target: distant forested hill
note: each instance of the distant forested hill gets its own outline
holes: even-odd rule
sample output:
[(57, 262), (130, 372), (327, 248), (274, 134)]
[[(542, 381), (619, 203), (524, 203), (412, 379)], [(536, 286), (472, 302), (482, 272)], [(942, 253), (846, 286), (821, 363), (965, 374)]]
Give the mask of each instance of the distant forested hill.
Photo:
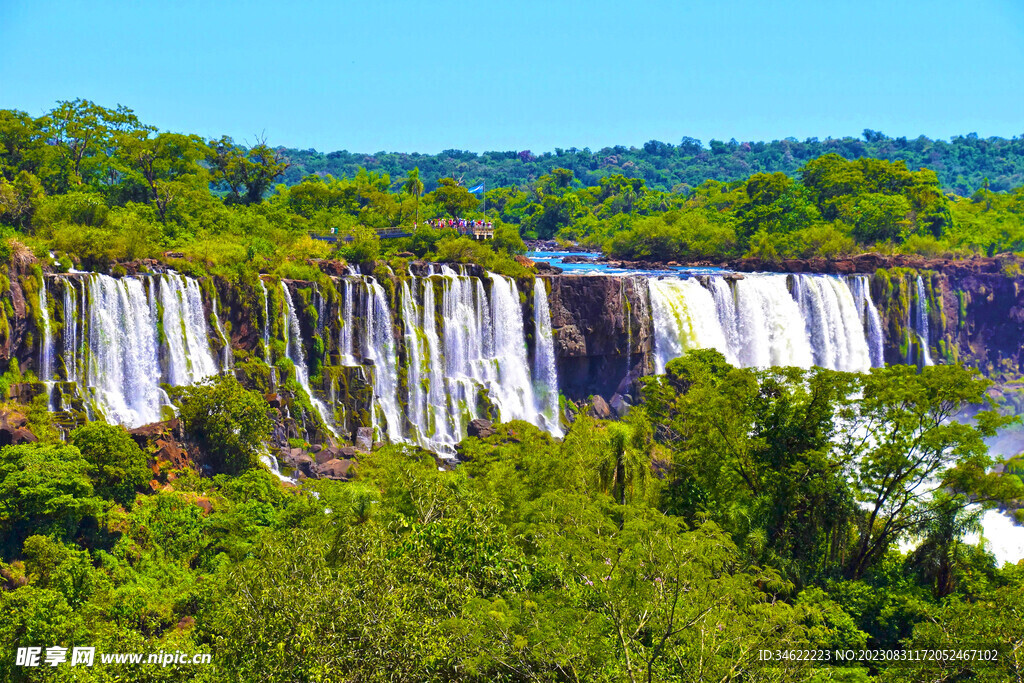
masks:
[(980, 138), (974, 133), (945, 140), (933, 140), (923, 136), (913, 139), (889, 137), (878, 131), (864, 130), (863, 138), (809, 139), (801, 142), (793, 138), (768, 142), (712, 141), (706, 146), (694, 138), (685, 137), (677, 144), (651, 140), (640, 148), (617, 146), (597, 150), (569, 148), (535, 155), (530, 150), (475, 153), (461, 150), (446, 150), (436, 155), (412, 153), (382, 152), (363, 154), (344, 151), (321, 153), (314, 150), (282, 150), (291, 164), (282, 178), (290, 186), (310, 174), (330, 174), (336, 177), (354, 177), (359, 168), (389, 174), (395, 184), (411, 169), (418, 166), (427, 192), (435, 188), (440, 177), (454, 177), (469, 186), (484, 182), (487, 188), (531, 183), (556, 168), (569, 168), (583, 186), (597, 186), (601, 178), (615, 174), (646, 180), (648, 188), (666, 191), (693, 187), (708, 179), (724, 181), (744, 180), (758, 172), (781, 172), (794, 177), (807, 161), (832, 152), (850, 160), (864, 157), (905, 161), (908, 169), (929, 168), (936, 172), (944, 189), (967, 197), (986, 184), (991, 191), (1004, 191), (1024, 185), (1024, 136)]

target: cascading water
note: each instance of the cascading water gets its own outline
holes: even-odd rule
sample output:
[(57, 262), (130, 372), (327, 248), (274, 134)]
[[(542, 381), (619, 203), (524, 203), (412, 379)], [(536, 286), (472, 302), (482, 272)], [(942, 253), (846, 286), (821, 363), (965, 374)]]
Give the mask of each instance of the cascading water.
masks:
[(920, 364), (924, 366), (930, 366), (934, 364), (930, 355), (929, 342), (928, 304), (926, 291), (922, 276), (918, 275), (916, 280), (917, 300), (917, 315), (915, 319), (915, 329), (920, 345)]
[(694, 279), (676, 280), (653, 280), (648, 281), (655, 334), (655, 369), (657, 374), (663, 374), (668, 361), (682, 355), (688, 350), (698, 348), (713, 348), (722, 352), (731, 363), (737, 363), (737, 352), (727, 342), (712, 294)]
[(46, 386), (49, 410), (54, 410), (53, 399), (54, 350), (47, 297), (47, 288), (46, 279), (43, 275), (40, 282), (39, 299), (40, 315), (42, 320), (43, 330), (40, 369), (40, 380)]
[(537, 398), (537, 409), (547, 430), (556, 436), (562, 436), (559, 415), (559, 397), (557, 373), (554, 351), (554, 342), (547, 293), (544, 281), (535, 277), (534, 290), (534, 310), (535, 340), (534, 363), (535, 394)]
[[(376, 279), (351, 271), (339, 280), (340, 297), (327, 297), (315, 286), (308, 294), (318, 314), (316, 329), (327, 335), (326, 317), (338, 317), (337, 356), (345, 366), (367, 366), (373, 388), (370, 421), (376, 437), (393, 442), (410, 441), (440, 453), (451, 454), (472, 418), (523, 419), (560, 435), (558, 378), (546, 281), (536, 277), (533, 292), (533, 356), (527, 350), (522, 299), (516, 281), (493, 273), (479, 278), (444, 265), (422, 277), (402, 278), (393, 310), (384, 288)], [(47, 332), (49, 319), (41, 320), (40, 376), (60, 380), (60, 367), (53, 371), (53, 358), (61, 352), (64, 379), (79, 383), (87, 406), (114, 421), (134, 426), (165, 418), (169, 404), (159, 383), (191, 384), (230, 366), (230, 341), (213, 300), (211, 318), (205, 313), (199, 283), (176, 273), (117, 279), (95, 273), (63, 277), (63, 336), (55, 347)], [(708, 347), (719, 349), (729, 361), (742, 366), (795, 365), (863, 371), (882, 362), (882, 327), (864, 276), (841, 278), (811, 275), (752, 274), (742, 277), (648, 278), (656, 371), (663, 372), (667, 361), (691, 348)], [(333, 430), (334, 395), (328, 407), (312, 391), (293, 289), (282, 282), (284, 348), (295, 367), (296, 379), (329, 429)], [(918, 306), (911, 313), (923, 347), (927, 349), (927, 310), (922, 281), (918, 281)], [(270, 358), (270, 301), (263, 281), (263, 352)], [(625, 305), (630, 339), (636, 314), (644, 321), (648, 312)], [(219, 360), (210, 350), (211, 333), (224, 343), (225, 357)], [(45, 309), (49, 290), (40, 293), (40, 307)], [(635, 298), (645, 308), (647, 296)]]
[(871, 367), (871, 359), (862, 323), (852, 294), (846, 282), (834, 277), (793, 275), (793, 294), (799, 305), (812, 348), (814, 365), (831, 369), (850, 371), (865, 371)]
[(538, 416), (527, 357), (523, 319), (518, 289), (513, 279), (491, 273), (492, 287), (492, 321), (494, 337), (494, 361), (495, 376), (490, 383), (490, 395), (498, 406), (502, 421), (520, 419), (537, 424)]
[(222, 355), (222, 365), (225, 372), (229, 371), (233, 365), (233, 356), (230, 339), (227, 334), (219, 318), (218, 309), (218, 299), (215, 294), (212, 299), (212, 308), (215, 325), (223, 344)]
[(169, 382), (174, 385), (192, 384), (206, 377), (217, 374), (217, 367), (210, 350), (205, 314), (198, 282), (175, 273), (158, 276), (159, 286), (159, 300), (163, 310), (162, 319), (165, 342), (170, 358), (168, 368)]
[(316, 397), (309, 383), (308, 369), (306, 362), (300, 324), (294, 309), (294, 305), (290, 291), (286, 283), (281, 281), (284, 305), (283, 312), (283, 325), (287, 355), (294, 365), (296, 380), (307, 395), (313, 407), (321, 417), (327, 429), (336, 436), (332, 419), (326, 406)]
[(77, 291), (73, 279), (68, 278), (63, 279), (64, 291), (63, 307), (64, 317), (63, 360), (66, 382), (78, 383), (78, 364), (77, 359), (79, 352), (79, 316)]
[[(161, 367), (157, 331), (157, 317), (151, 289), (146, 287), (143, 280), (132, 278), (115, 279), (105, 275), (93, 274), (86, 276), (83, 306), (88, 309), (87, 343), (88, 352), (84, 361), (85, 373), (82, 394), (94, 403), (109, 421), (134, 427), (160, 420), (163, 416), (162, 408), (170, 404), (159, 383), (162, 376), (177, 377), (184, 373)], [(181, 360), (169, 356), (168, 365)], [(164, 333), (174, 334), (177, 329), (173, 326)]]
[(449, 266), (442, 266), (441, 273), (443, 279), (442, 310), (445, 366), (445, 380), (448, 391), (448, 411), (452, 417), (453, 429), (458, 435), (462, 433), (468, 420), (479, 416), (478, 407), (478, 397), (487, 380), (486, 372), (490, 366), (485, 359), (493, 356), (493, 335), (490, 323), (490, 309), (482, 281), (457, 274)]
[(415, 431), (415, 437), (425, 439), (429, 433), (426, 421), (426, 393), (422, 376), (424, 368), (422, 343), (417, 324), (416, 305), (412, 292), (415, 287), (415, 278), (411, 278), (412, 285), (409, 281), (402, 282), (402, 318), (407, 356), (407, 398), (406, 405), (408, 418)]
[(49, 312), (48, 307), (46, 278), (42, 277), (40, 282), (39, 299), (40, 314), (43, 326), (43, 333), (40, 368), (40, 380), (46, 383), (51, 382), (54, 374), (53, 343)]
[(271, 365), (270, 344), (270, 327), (269, 304), (269, 294), (264, 282), (261, 278), (259, 281), (263, 298), (263, 332), (264, 360)]
[[(706, 287), (696, 279), (649, 279), (649, 285), (655, 336), (655, 372), (662, 373), (668, 361), (693, 348), (713, 348), (719, 350), (731, 363), (746, 367), (786, 366), (809, 367), (813, 365), (847, 371), (865, 371), (872, 366), (872, 357), (854, 298), (845, 282), (828, 276), (766, 274), (748, 275), (730, 284), (718, 276), (708, 277)], [(787, 278), (792, 278), (792, 293), (787, 285)]]
[(353, 279), (350, 275), (343, 280), (344, 296), (342, 306), (342, 317), (339, 336), (339, 347), (342, 365), (349, 366), (354, 366), (358, 364), (353, 354), (354, 322), (354, 294)]
[(847, 281), (851, 288), (860, 318), (864, 327), (870, 354), (872, 368), (884, 366), (884, 337), (880, 315), (870, 295), (870, 289), (869, 278), (865, 275), (849, 276)]
[(431, 276), (423, 280), (423, 306), (421, 324), (425, 345), (425, 359), (427, 363), (427, 406), (429, 414), (430, 441), (443, 447), (457, 442), (460, 438), (452, 438), (453, 418), (446, 409), (444, 365), (441, 358), (441, 344), (438, 334), (434, 286)]
[(390, 442), (398, 442), (403, 440), (403, 427), (397, 394), (398, 389), (397, 356), (391, 321), (391, 313), (383, 287), (374, 278), (370, 277), (365, 281), (366, 315), (365, 335), (363, 340), (362, 357), (370, 361), (374, 367), (373, 378), (374, 402), (385, 422), (382, 428), (376, 410), (371, 411), (372, 426), (376, 435), (386, 435)]

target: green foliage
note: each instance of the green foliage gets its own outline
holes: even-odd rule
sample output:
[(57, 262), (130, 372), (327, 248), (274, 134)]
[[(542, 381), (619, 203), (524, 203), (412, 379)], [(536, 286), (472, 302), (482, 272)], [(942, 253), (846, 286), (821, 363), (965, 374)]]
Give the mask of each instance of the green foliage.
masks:
[(478, 201), (466, 188), (461, 186), (452, 178), (441, 178), (438, 182), (438, 187), (429, 196), (431, 200), (439, 205), (450, 217), (457, 218), (476, 208)]
[(151, 477), (146, 456), (128, 433), (122, 426), (92, 421), (72, 432), (70, 441), (93, 467), (91, 476), (96, 494), (127, 507), (134, 501), (136, 492), (148, 483)]
[[(648, 187), (659, 192), (697, 186), (708, 179), (724, 182), (744, 180), (753, 173), (782, 173), (795, 178), (806, 161), (832, 152), (850, 161), (864, 157), (905, 162), (908, 168), (935, 167), (944, 188), (966, 197), (982, 187), (999, 194), (1024, 184), (1024, 146), (1020, 139), (982, 138), (973, 133), (937, 141), (924, 136), (892, 138), (873, 130), (861, 139), (849, 136), (823, 139), (730, 142), (712, 141), (708, 143), (685, 136), (677, 143), (652, 140), (640, 147), (610, 146), (598, 150), (570, 148), (535, 154), (528, 151), (488, 151), (479, 154), (461, 150), (446, 150), (436, 154), (322, 152), (292, 149), (284, 151), (291, 164), (283, 178), (292, 185), (311, 173), (351, 177), (361, 167), (373, 167), (398, 179), (415, 167), (428, 192), (435, 187), (439, 178), (451, 175), (451, 169), (457, 167), (471, 185), (483, 180), (489, 188), (523, 187), (536, 179), (563, 169), (584, 186), (597, 186), (602, 178), (615, 174), (643, 180)], [(487, 191), (489, 207), (505, 195), (495, 188)]]
[(200, 447), (215, 472), (239, 473), (258, 466), (260, 449), (270, 433), (271, 423), (267, 413), (270, 407), (259, 393), (245, 389), (233, 376), (225, 375), (209, 379), (202, 383), (175, 389), (180, 405), (180, 417), (187, 433)]
[[(938, 256), (1024, 251), (1024, 202), (1013, 188), (1024, 180), (1024, 149), (1019, 141), (982, 140), (971, 136), (946, 141), (891, 139), (874, 132), (863, 142), (851, 138), (763, 143), (712, 142), (710, 150), (688, 137), (679, 146), (652, 140), (641, 149), (617, 146), (600, 151), (564, 149), (553, 154), (445, 151), (439, 155), (362, 155), (274, 149), (261, 140), (248, 149), (226, 137), (206, 142), (198, 136), (156, 131), (123, 107), (112, 109), (76, 99), (37, 119), (15, 110), (0, 111), (0, 223), (39, 242), (37, 246), (70, 255), (76, 266), (107, 271), (124, 262), (178, 252), (205, 271), (232, 276), (242, 267), (293, 275), (329, 255), (328, 243), (311, 241), (309, 234), (338, 236), (336, 257), (365, 264), (404, 250), (429, 259), (446, 239), (423, 221), (451, 217), (492, 220), (496, 227), (493, 251), (509, 256), (524, 252), (522, 237), (563, 240), (601, 248), (616, 257), (641, 260), (838, 257), (868, 249)], [(464, 187), (466, 176), (483, 179), (490, 188), (482, 203)], [(407, 240), (380, 240), (379, 232), (394, 229), (415, 232)], [(946, 196), (937, 174), (924, 165), (940, 169), (942, 182), (965, 196)], [(487, 252), (461, 255), (486, 266)], [(517, 270), (497, 261), (507, 274)], [(998, 149), (998, 168), (990, 166)]]
[(5, 446), (0, 452), (0, 530), (6, 555), (11, 547), (20, 547), (22, 541), (32, 534), (51, 534), (62, 539), (71, 539), (85, 519), (97, 515), (104, 507), (101, 499), (95, 496), (89, 477), (91, 465), (74, 446), (60, 446), (37, 444)]

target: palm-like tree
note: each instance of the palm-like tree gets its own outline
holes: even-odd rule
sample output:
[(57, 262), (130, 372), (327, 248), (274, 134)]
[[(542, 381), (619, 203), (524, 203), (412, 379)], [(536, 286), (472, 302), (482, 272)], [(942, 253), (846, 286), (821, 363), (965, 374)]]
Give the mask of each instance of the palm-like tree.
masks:
[(409, 171), (403, 185), (403, 190), (409, 195), (413, 196), (415, 200), (416, 224), (418, 225), (419, 216), (418, 209), (419, 198), (423, 193), (424, 189), (424, 185), (419, 176), (419, 167), (415, 167)]
[(613, 499), (621, 505), (626, 503), (628, 491), (630, 499), (637, 494), (643, 495), (652, 479), (651, 472), (650, 435), (644, 424), (621, 422), (609, 423), (608, 428), (611, 449), (600, 464), (599, 475), (602, 487), (612, 495)]

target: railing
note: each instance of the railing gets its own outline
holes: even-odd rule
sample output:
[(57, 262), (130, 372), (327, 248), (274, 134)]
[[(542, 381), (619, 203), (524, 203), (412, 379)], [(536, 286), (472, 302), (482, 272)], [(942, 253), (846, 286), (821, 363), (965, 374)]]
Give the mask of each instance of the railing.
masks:
[[(453, 227), (460, 235), (470, 236), (478, 240), (494, 239), (494, 229), (493, 225), (478, 226), (474, 225), (470, 226)], [(413, 234), (407, 227), (388, 227), (374, 229), (380, 239), (393, 239), (409, 237)], [(354, 238), (350, 235), (341, 235), (333, 234), (325, 235), (310, 233), (310, 238), (333, 243), (340, 241), (349, 242)]]

